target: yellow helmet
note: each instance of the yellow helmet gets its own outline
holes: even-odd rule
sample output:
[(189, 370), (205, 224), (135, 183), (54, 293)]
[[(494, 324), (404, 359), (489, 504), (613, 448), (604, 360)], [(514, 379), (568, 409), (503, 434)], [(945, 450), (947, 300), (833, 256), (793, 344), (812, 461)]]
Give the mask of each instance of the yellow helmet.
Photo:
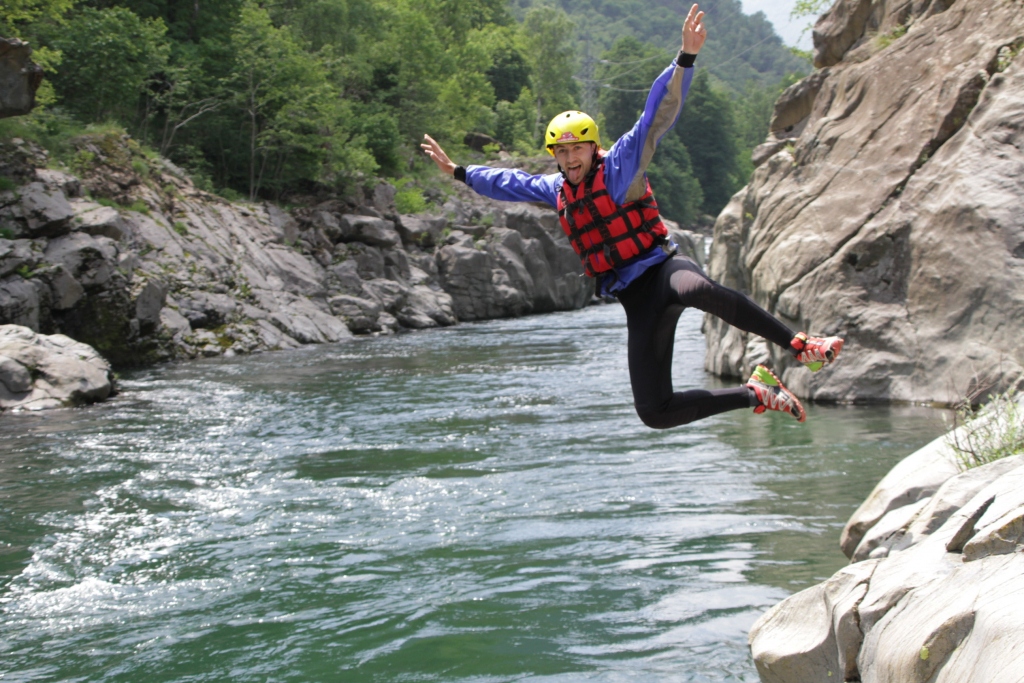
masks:
[(600, 146), (599, 131), (596, 123), (588, 114), (578, 111), (566, 111), (555, 116), (548, 125), (545, 137), (547, 150), (554, 157), (553, 146), (562, 143), (590, 141)]

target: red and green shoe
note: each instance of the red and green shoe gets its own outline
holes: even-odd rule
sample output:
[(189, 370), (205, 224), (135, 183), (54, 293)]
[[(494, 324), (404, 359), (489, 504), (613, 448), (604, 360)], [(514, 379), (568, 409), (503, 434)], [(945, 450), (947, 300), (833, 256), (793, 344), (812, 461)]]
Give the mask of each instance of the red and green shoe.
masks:
[(791, 347), (797, 352), (796, 359), (813, 372), (820, 370), (825, 364), (829, 364), (835, 361), (844, 344), (844, 340), (836, 336), (823, 338), (809, 337), (805, 332), (798, 332), (790, 343)]
[(763, 365), (757, 365), (746, 386), (754, 391), (760, 405), (754, 408), (754, 412), (759, 414), (769, 410), (788, 412), (796, 418), (799, 423), (805, 421), (806, 415), (803, 407), (799, 400), (791, 393), (785, 387), (774, 373)]

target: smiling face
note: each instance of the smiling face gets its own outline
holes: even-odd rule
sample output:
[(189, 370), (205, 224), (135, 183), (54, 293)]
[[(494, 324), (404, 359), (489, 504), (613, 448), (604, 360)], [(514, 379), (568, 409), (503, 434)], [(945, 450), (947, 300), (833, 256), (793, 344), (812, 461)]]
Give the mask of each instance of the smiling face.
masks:
[(592, 168), (594, 153), (596, 146), (594, 142), (575, 142), (553, 145), (554, 156), (558, 164), (565, 174), (567, 180), (573, 185), (578, 185)]

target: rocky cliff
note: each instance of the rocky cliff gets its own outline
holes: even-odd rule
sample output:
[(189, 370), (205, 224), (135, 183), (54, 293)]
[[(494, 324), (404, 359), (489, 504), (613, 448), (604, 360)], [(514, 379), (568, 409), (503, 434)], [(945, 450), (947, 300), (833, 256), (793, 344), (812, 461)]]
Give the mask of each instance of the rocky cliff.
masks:
[(354, 195), (286, 211), (271, 204), (230, 202), (197, 189), (184, 173), (163, 159), (147, 157), (131, 139), (112, 133), (78, 139), (76, 175), (52, 169), (45, 152), (21, 140), (0, 143), (0, 172), (18, 187), (0, 193), (0, 324), (17, 324), (45, 334), (61, 333), (94, 347), (117, 368), (172, 359), (242, 353), (343, 340), (352, 336), (449, 325), (458, 322), (582, 307), (592, 299), (592, 282), (579, 276), (581, 266), (561, 233), (554, 213), (537, 207), (463, 201), (454, 193), (437, 215), (400, 216), (394, 211), (394, 188), (383, 183)]
[(816, 72), (786, 91), (777, 103), (768, 141), (755, 151), (756, 170), (748, 186), (736, 194), (716, 222), (709, 271), (713, 278), (746, 292), (796, 330), (845, 336), (846, 342), (840, 363), (814, 376), (797, 369), (790, 358), (708, 316), (706, 369), (716, 373), (741, 377), (769, 355), (788, 386), (802, 396), (836, 400), (901, 400), (951, 402), (976, 389), (1001, 388), (1020, 381), (1024, 368), (1024, 86), (1024, 2), (1019, 0), (839, 0), (814, 28)]

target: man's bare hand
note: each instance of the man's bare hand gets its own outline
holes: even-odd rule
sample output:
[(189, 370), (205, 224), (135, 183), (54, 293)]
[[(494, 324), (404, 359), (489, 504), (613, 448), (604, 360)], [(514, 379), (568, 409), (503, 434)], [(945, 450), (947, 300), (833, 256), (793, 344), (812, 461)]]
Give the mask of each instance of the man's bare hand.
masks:
[(424, 151), (437, 165), (440, 170), (449, 175), (453, 175), (457, 164), (452, 162), (437, 142), (428, 135), (424, 134), (425, 143), (421, 143), (421, 147)]
[(682, 45), (684, 53), (697, 55), (704, 43), (707, 35), (706, 29), (703, 23), (704, 12), (699, 10), (698, 4), (694, 4), (691, 8), (685, 21), (682, 31)]

